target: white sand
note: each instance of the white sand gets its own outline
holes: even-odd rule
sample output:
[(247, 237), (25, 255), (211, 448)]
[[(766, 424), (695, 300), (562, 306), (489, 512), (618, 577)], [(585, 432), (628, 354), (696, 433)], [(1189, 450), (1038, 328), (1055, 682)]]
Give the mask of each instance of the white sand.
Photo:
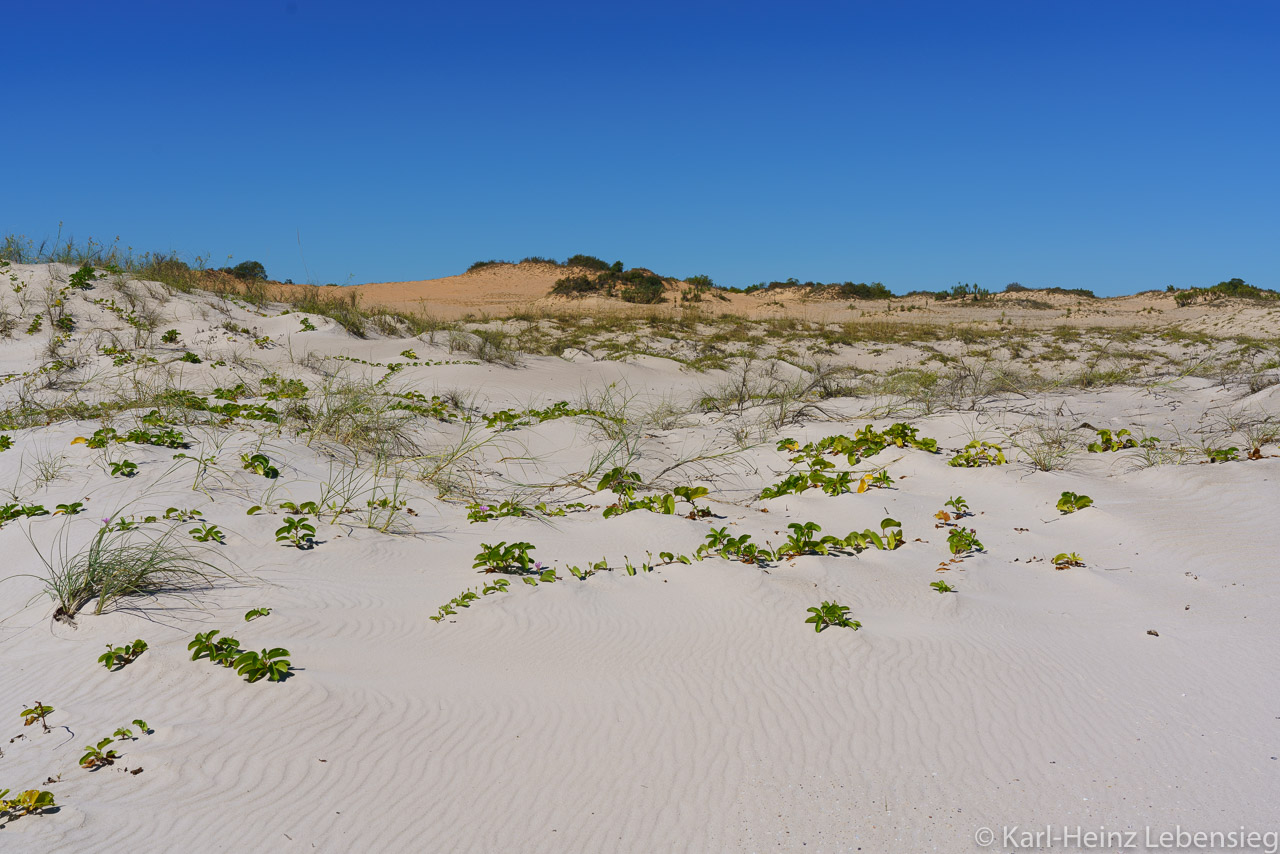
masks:
[[(865, 418), (866, 400), (828, 401), (837, 417), (762, 431), (763, 443), (729, 457), (677, 470), (663, 482), (707, 484), (717, 519), (697, 521), (639, 511), (604, 520), (598, 510), (545, 520), (509, 518), (469, 525), (463, 500), (440, 501), (433, 487), (410, 482), (411, 532), (377, 533), (352, 514), (319, 526), (319, 546), (303, 552), (272, 541), (281, 513), (245, 515), (250, 505), (315, 499), (333, 464), (319, 446), (251, 424), (216, 447), (214, 431), (179, 427), (222, 467), (203, 496), (166, 448), (127, 444), (110, 450), (139, 464), (135, 479), (110, 478), (98, 452), (70, 442), (102, 425), (85, 421), (9, 431), (15, 447), (0, 453), (1, 502), (86, 502), (85, 514), (12, 521), (0, 528), (1, 575), (38, 574), (64, 529), (74, 550), (94, 535), (102, 517), (194, 507), (228, 534), (217, 552), (241, 578), (188, 601), (167, 596), (62, 625), (30, 576), (0, 584), (2, 672), (0, 788), (52, 790), (60, 808), (0, 828), (3, 851), (973, 851), (975, 830), (1003, 825), (1276, 830), (1280, 815), (1279, 460), (1134, 467), (1135, 452), (1075, 455), (1067, 471), (1035, 472), (1015, 451), (1008, 466), (960, 470), (945, 463), (973, 435), (995, 441), (1035, 410), (1067, 423), (1190, 435), (1224, 412), (1275, 412), (1279, 386), (1255, 394), (1190, 378), (1144, 389), (1082, 390), (927, 417)], [(185, 387), (209, 389), (272, 370), (319, 385), (305, 351), (389, 362), (408, 346), (423, 360), (463, 358), (422, 340), (356, 340), (322, 316), (316, 332), (298, 333), (299, 314), (266, 317), (196, 294), (168, 299), (161, 310), (191, 350), (238, 350), (240, 365), (169, 365)], [(425, 392), (465, 388), (483, 409), (551, 403), (614, 384), (642, 402), (691, 399), (717, 381), (657, 358), (605, 362), (526, 357), (520, 367), (445, 365), (402, 370), (392, 383)], [(861, 468), (890, 463), (894, 489), (752, 500), (789, 465), (773, 444), (784, 435), (803, 441), (908, 419), (948, 450), (938, 455), (890, 447)], [(908, 542), (899, 551), (795, 558), (765, 569), (715, 558), (629, 577), (616, 567), (663, 550), (692, 553), (713, 524), (780, 544), (790, 521), (817, 521), (828, 534), (876, 526), (886, 514), (900, 520)], [(591, 454), (609, 445), (579, 417), (499, 433), (458, 476), (497, 498), (586, 469)], [(427, 619), (449, 598), (486, 580), (471, 567), (481, 542), (527, 540), (563, 580), (486, 597), (440, 625)], [(251, 648), (287, 646), (296, 671), (285, 683), (246, 683), (230, 671), (188, 658), (192, 635), (216, 627)], [(693, 413), (683, 428), (645, 430), (636, 469), (650, 476), (683, 455), (736, 449), (728, 431), (749, 417)], [(950, 495), (964, 495), (985, 550), (938, 574), (948, 550), (933, 517)], [(83, 747), (140, 716), (155, 732), (121, 744), (117, 765), (89, 773), (76, 765)], [(0, 339), (0, 376), (37, 366), (49, 334), (23, 335), (32, 306), (11, 339)], [(812, 631), (805, 609), (831, 598), (849, 606), (863, 629)], [(118, 673), (94, 662), (105, 646), (145, 638), (151, 649)], [(261, 439), (282, 473), (276, 484), (239, 469), (239, 455)], [(76, 342), (122, 324), (75, 295)], [(89, 398), (116, 382), (107, 356), (74, 373)], [(17, 712), (36, 699), (54, 707), (49, 735), (22, 725)], [(260, 350), (215, 328), (227, 319), (285, 344)], [(468, 428), (422, 420), (422, 441), (437, 448)], [(1091, 495), (1097, 505), (1064, 517), (1053, 506), (1064, 489)], [(578, 582), (562, 568), (604, 558), (616, 569)], [(15, 381), (0, 386), (3, 403), (55, 393)], [(37, 461), (66, 457), (57, 479), (38, 484)], [(14, 272), (39, 293), (50, 269), (20, 267)], [(1078, 551), (1087, 566), (1055, 572), (1050, 557)], [(325, 368), (379, 377), (383, 370), (329, 361)], [(556, 497), (604, 505), (606, 498), (567, 488)], [(244, 611), (262, 604), (272, 615), (245, 624)], [(942, 577), (959, 589), (941, 596), (927, 585)], [(122, 298), (103, 283), (86, 296)], [(156, 345), (162, 363), (183, 350)]]

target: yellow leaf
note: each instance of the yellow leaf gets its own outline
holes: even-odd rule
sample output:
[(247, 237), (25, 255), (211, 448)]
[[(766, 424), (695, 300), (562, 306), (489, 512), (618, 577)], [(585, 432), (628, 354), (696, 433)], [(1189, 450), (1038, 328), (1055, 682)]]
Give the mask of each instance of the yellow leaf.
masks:
[(868, 490), (869, 478), (870, 477), (864, 476), (859, 482), (856, 492), (859, 494), (864, 493)]
[(87, 444), (88, 439), (86, 437), (78, 436), (73, 439), (71, 443), (72, 445), (81, 444)]

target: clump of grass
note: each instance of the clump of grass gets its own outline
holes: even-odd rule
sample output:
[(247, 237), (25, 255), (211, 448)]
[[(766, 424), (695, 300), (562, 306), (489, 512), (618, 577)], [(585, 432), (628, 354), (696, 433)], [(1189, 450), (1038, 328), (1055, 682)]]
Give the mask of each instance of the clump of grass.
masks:
[(97, 615), (117, 606), (125, 598), (173, 593), (181, 595), (210, 587), (220, 578), (230, 577), (228, 573), (205, 558), (206, 550), (185, 540), (176, 525), (157, 534), (137, 527), (122, 530), (103, 519), (103, 524), (85, 548), (73, 554), (68, 554), (64, 527), (59, 554), (47, 557), (38, 553), (46, 568), (45, 591), (56, 604), (54, 619), (69, 622), (89, 603), (96, 600), (93, 613)]
[(369, 452), (376, 456), (391, 456), (414, 453), (419, 450), (413, 434), (413, 415), (397, 405), (398, 401), (373, 381), (336, 379), (325, 382), (309, 400), (306, 409), (299, 408), (300, 427), (305, 427), (313, 436), (327, 438), (354, 450)]
[(500, 329), (487, 329), (479, 328), (467, 332), (457, 331), (450, 334), (450, 349), (455, 352), (463, 352), (485, 362), (513, 367), (519, 364), (519, 352), (513, 346), (513, 338)]
[(1038, 471), (1053, 471), (1067, 468), (1074, 457), (1082, 448), (1083, 443), (1070, 427), (1052, 420), (1037, 420), (1005, 436), (1006, 440), (1020, 452), (1025, 462)]

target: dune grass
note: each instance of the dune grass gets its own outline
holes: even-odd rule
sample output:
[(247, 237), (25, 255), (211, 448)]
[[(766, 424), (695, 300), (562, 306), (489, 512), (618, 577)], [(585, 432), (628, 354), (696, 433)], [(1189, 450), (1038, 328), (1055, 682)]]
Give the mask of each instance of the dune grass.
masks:
[(169, 526), (158, 532), (142, 527), (133, 527), (122, 530), (104, 522), (86, 547), (73, 553), (68, 548), (69, 525), (64, 527), (53, 552), (48, 556), (36, 550), (46, 568), (45, 591), (55, 604), (54, 619), (70, 622), (92, 601), (94, 615), (116, 608), (126, 599), (165, 594), (187, 595), (233, 576), (209, 559), (213, 553), (182, 538), (178, 526)]

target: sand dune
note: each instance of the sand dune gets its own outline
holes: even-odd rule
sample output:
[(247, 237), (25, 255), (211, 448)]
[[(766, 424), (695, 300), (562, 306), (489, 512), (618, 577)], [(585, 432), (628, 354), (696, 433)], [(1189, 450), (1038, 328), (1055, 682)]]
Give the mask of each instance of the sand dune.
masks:
[[(1274, 829), (1279, 810), (1280, 529), (1269, 522), (1278, 492), (1275, 432), (1261, 446), (1262, 458), (1210, 465), (1194, 441), (1244, 448), (1241, 430), (1255, 430), (1280, 407), (1279, 387), (1183, 375), (1097, 388), (986, 395), (927, 412), (906, 398), (837, 396), (803, 417), (770, 423), (769, 401), (715, 411), (697, 402), (734, 376), (689, 371), (673, 360), (525, 355), (513, 368), (452, 351), (442, 339), (354, 338), (329, 318), (102, 278), (91, 291), (64, 293), (75, 328), (49, 368), (52, 318), (22, 334), (69, 271), (58, 267), (14, 267), (0, 307), (17, 320), (0, 344), (0, 392), (13, 446), (0, 454), (4, 502), (84, 503), (81, 514), (14, 519), (0, 526), (6, 731), (0, 787), (49, 789), (58, 810), (13, 820), (0, 829), (5, 851), (972, 851), (979, 827)], [(58, 565), (61, 536), (73, 553), (99, 530), (103, 519), (197, 510), (226, 543), (210, 547), (235, 578), (185, 597), (138, 597), (101, 615), (82, 610), (73, 626), (52, 621), (40, 553)], [(777, 441), (807, 441), (907, 421), (939, 442), (940, 453), (891, 446), (854, 466), (860, 474), (887, 465), (892, 486), (832, 496), (810, 488), (799, 495), (757, 497), (794, 468)], [(657, 562), (660, 551), (693, 555), (712, 527), (780, 546), (790, 523), (812, 521), (839, 535), (898, 519), (906, 540), (901, 549), (782, 558), (762, 566), (715, 557), (626, 575), (625, 562)], [(471, 311), (537, 299), (552, 271), (512, 279), (509, 269), (435, 281), (361, 286), (366, 300), (404, 308), (430, 290), (429, 308)], [(633, 467), (656, 492), (691, 483), (708, 487), (712, 518), (692, 519), (640, 509), (607, 518), (601, 512), (615, 497), (573, 484), (595, 485), (604, 461)], [(454, 595), (497, 578), (472, 567), (482, 544), (525, 541), (559, 578), (486, 596), (442, 622), (429, 620)], [(404, 412), (408, 448), (382, 456), (334, 431), (369, 424), (370, 407), (387, 394), (459, 392), (448, 421)], [(244, 403), (285, 412), (281, 425), (231, 416), (227, 421), (147, 398), (136, 407), (32, 414), (167, 387), (210, 393), (245, 382)], [(206, 661), (191, 662), (186, 645), (197, 632), (220, 628), (248, 648), (287, 647), (294, 670), (284, 682), (248, 682)], [(158, 414), (191, 441), (184, 453), (215, 458), (196, 484), (194, 464), (174, 459), (176, 449), (132, 442), (89, 448), (72, 441), (110, 424), (123, 435), (156, 404)], [(316, 546), (304, 551), (274, 541), (282, 504), (342, 493), (336, 512), (319, 514)], [(621, 422), (583, 415), (486, 428), (483, 417), (500, 409), (615, 401)], [(963, 495), (984, 549), (954, 563), (937, 515), (949, 497)], [(1086, 453), (1086, 425), (1160, 437), (1169, 454), (1159, 466), (1139, 449)], [(1071, 451), (1059, 468), (1042, 471), (1011, 440), (1045, 425), (1064, 429)], [(83, 770), (81, 750), (134, 718), (146, 719), (154, 732), (117, 744), (122, 757), (111, 767)], [(546, 501), (590, 506), (564, 514), (468, 522), (468, 504)], [(900, 366), (908, 351), (870, 344), (842, 349), (832, 359), (882, 370)], [(979, 469), (947, 465), (976, 438), (1002, 444), (1009, 463)], [(137, 661), (113, 673), (94, 662), (104, 646), (144, 638), (151, 646)], [(842, 602), (863, 627), (857, 631), (804, 623), (809, 606)], [(52, 733), (24, 726), (17, 712), (36, 699), (54, 707)], [(138, 331), (99, 299), (157, 314), (156, 335)], [(264, 377), (301, 380), (309, 388), (303, 400), (268, 399)], [(274, 481), (242, 468), (241, 454), (264, 452), (281, 469)], [(1054, 505), (1064, 491), (1088, 494), (1095, 505), (1065, 516)], [(356, 388), (366, 405), (331, 421), (323, 415)], [(678, 401), (685, 409), (665, 426), (643, 414)], [(578, 581), (567, 569), (604, 559), (610, 568)], [(1057, 552), (1078, 552), (1085, 565), (1055, 570)], [(112, 477), (110, 462), (131, 460), (135, 477)], [(441, 473), (447, 447), (473, 450)], [(248, 609), (269, 606), (271, 615), (245, 622)], [(957, 592), (940, 594), (928, 586), (945, 579)]]

